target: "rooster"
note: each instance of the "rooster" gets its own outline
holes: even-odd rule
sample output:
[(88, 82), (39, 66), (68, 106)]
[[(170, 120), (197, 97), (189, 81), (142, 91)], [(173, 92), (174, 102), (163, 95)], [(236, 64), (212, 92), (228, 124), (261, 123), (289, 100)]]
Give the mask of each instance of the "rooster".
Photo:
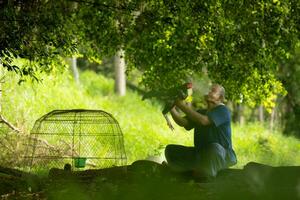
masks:
[(159, 90), (150, 91), (144, 94), (142, 100), (144, 100), (150, 98), (155, 98), (163, 102), (164, 103), (164, 107), (162, 111), (162, 113), (164, 116), (167, 122), (167, 124), (171, 130), (175, 130), (169, 119), (167, 115), (167, 114), (174, 106), (176, 98), (177, 99), (186, 100), (187, 102), (191, 102), (192, 98), (191, 99), (192, 91), (192, 83), (186, 83), (182, 85), (177, 87), (169, 88), (171, 89), (161, 91)]

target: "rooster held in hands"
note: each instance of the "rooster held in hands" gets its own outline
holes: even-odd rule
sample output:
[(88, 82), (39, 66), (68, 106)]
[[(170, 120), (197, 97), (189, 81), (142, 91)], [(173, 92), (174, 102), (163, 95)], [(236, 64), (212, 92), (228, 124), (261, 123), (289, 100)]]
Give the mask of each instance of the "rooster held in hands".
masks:
[(186, 83), (180, 86), (171, 88), (167, 90), (156, 90), (150, 91), (145, 94), (144, 95), (142, 99), (143, 100), (150, 98), (155, 98), (164, 103), (164, 107), (162, 111), (163, 114), (166, 120), (168, 125), (171, 130), (175, 130), (169, 119), (167, 115), (168, 112), (174, 107), (176, 98), (177, 99), (186, 100), (187, 102), (191, 102), (192, 98), (191, 99), (192, 91), (192, 83)]

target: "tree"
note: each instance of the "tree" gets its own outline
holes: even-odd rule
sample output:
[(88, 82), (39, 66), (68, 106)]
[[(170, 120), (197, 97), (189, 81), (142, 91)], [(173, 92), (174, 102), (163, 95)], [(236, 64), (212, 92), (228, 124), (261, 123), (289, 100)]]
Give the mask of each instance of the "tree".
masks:
[(279, 107), (282, 117), (283, 126), (283, 130), (284, 134), (289, 135), (295, 135), (300, 137), (300, 126), (299, 122), (300, 118), (300, 92), (299, 94), (300, 86), (300, 79), (299, 81), (300, 73), (300, 44), (297, 49), (295, 54), (292, 55), (290, 60), (281, 64), (278, 75), (279, 79), (283, 82), (287, 91), (287, 95), (284, 97), (279, 97), (280, 101)]
[(120, 50), (119, 50), (115, 56), (114, 58), (115, 76), (115, 91), (118, 95), (123, 96), (126, 94), (126, 83), (125, 64), (124, 51)]
[(80, 85), (79, 74), (78, 68), (77, 65), (77, 58), (75, 57), (73, 57), (69, 60), (71, 60), (71, 66), (74, 79), (77, 85)]
[(210, 78), (224, 85), (228, 92), (231, 99), (260, 103), (263, 98), (269, 105), (274, 101), (274, 93), (283, 91), (281, 83), (277, 81), (274, 75), (278, 67), (279, 60), (285, 59), (293, 52), (294, 46), (298, 40), (298, 34), (299, 29), (296, 25), (299, 21), (298, 17), (299, 5), (296, 1), (265, 1), (261, 2), (243, 1), (213, 1), (209, 3), (205, 1), (170, 1), (152, 1), (139, 16), (136, 21), (135, 26), (132, 30), (128, 49), (126, 51), (131, 62), (137, 67), (144, 71), (144, 84), (154, 88), (159, 84), (167, 87), (175, 82), (183, 81), (192, 73), (201, 72), (203, 67), (207, 68)]
[[(191, 74), (202, 73), (202, 68), (206, 68), (211, 79), (224, 85), (228, 92), (229, 98), (252, 104), (263, 102), (265, 107), (272, 107), (277, 93), (284, 92), (282, 85), (275, 77), (280, 62), (289, 58), (293, 53), (299, 37), (299, 22), (300, 4), (297, 0), (237, 1), (229, 0), (225, 1), (217, 0), (210, 1), (154, 0), (148, 1), (138, 0), (126, 1), (108, 0), (104, 1), (94, 0), (65, 0), (51, 1), (45, 0), (19, 1), (7, 0), (5, 6), (1, 5), (1, 14), (4, 18), (1, 23), (1, 59), (8, 70), (14, 70), (22, 75), (30, 75), (34, 77), (34, 71), (51, 71), (53, 62), (59, 62), (61, 56), (67, 56), (80, 49), (80, 53), (92, 59), (100, 59), (104, 56), (112, 56), (122, 48), (126, 53), (128, 69), (137, 68), (143, 72), (143, 84), (150, 89), (157, 87), (169, 88), (175, 85), (181, 85)], [(11, 57), (17, 56), (34, 61), (37, 65), (23, 67), (11, 65)], [(122, 19), (117, 27), (115, 22), (121, 15)]]

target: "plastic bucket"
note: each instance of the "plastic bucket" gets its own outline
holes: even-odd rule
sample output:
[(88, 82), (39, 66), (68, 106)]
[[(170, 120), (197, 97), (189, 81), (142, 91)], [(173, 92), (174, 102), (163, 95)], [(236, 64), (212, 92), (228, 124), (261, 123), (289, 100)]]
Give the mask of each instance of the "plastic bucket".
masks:
[(78, 157), (74, 158), (74, 160), (76, 169), (77, 168), (84, 168), (85, 167), (87, 158), (83, 157)]

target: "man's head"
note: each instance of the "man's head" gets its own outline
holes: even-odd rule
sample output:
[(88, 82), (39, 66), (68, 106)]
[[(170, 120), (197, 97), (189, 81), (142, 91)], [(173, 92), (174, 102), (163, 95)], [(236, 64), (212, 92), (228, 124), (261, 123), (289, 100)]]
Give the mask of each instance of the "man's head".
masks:
[(219, 104), (224, 102), (225, 98), (225, 91), (224, 87), (218, 84), (213, 84), (215, 85), (212, 85), (206, 99), (208, 103)]

